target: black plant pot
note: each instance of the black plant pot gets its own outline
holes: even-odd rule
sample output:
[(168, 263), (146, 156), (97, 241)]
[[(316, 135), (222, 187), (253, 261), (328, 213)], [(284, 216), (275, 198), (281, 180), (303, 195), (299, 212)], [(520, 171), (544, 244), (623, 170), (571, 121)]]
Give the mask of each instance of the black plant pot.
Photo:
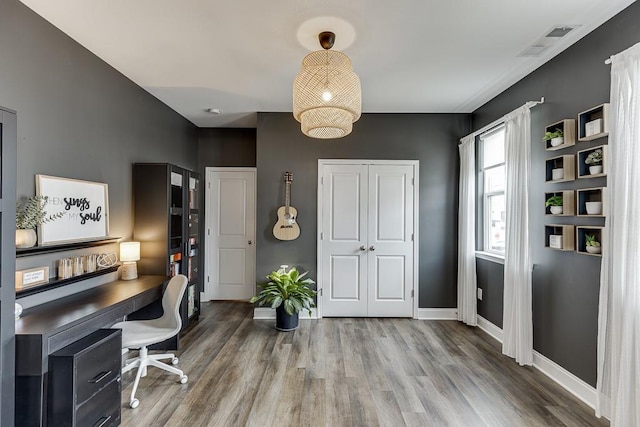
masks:
[(282, 331), (292, 331), (298, 328), (299, 324), (299, 317), (298, 313), (294, 313), (292, 316), (285, 312), (284, 305), (282, 305), (276, 309), (276, 329)]

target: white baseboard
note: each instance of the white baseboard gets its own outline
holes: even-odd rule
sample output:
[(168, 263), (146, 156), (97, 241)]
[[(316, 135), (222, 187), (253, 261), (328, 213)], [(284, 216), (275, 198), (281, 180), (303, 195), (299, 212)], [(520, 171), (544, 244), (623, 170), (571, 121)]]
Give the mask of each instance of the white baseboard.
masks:
[[(267, 307), (255, 307), (254, 310), (254, 315), (253, 320), (262, 320), (275, 319), (276, 317), (275, 309)], [(311, 316), (310, 317), (306, 309), (299, 313), (299, 319), (317, 319), (317, 309), (313, 307)]]
[(457, 320), (457, 308), (418, 308), (417, 315), (416, 319), (423, 320)]
[(477, 315), (477, 326), (482, 330), (491, 336), (499, 342), (502, 343), (503, 339), (503, 333), (502, 329), (497, 326), (481, 316)]
[(539, 370), (571, 393), (590, 407), (595, 409), (597, 397), (597, 390), (579, 378), (556, 363), (534, 350), (533, 353), (533, 365)]
[[(533, 353), (533, 366), (589, 406), (595, 409), (597, 393), (596, 389), (579, 378), (556, 363), (534, 350)], [(479, 315), (478, 318), (478, 327), (498, 341), (502, 343), (503, 339), (503, 330)]]

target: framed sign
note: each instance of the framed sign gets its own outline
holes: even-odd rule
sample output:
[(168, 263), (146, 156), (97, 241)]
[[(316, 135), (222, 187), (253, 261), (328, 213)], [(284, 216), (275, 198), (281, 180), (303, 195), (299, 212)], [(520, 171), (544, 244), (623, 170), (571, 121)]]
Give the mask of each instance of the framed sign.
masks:
[(48, 265), (43, 267), (33, 268), (29, 269), (16, 271), (15, 284), (16, 290), (20, 290), (28, 287), (46, 283), (48, 283), (49, 279), (49, 269)]
[(63, 212), (63, 217), (41, 225), (38, 229), (38, 234), (40, 245), (58, 244), (68, 242), (92, 240), (108, 237), (108, 184), (42, 175), (36, 175), (36, 195), (48, 197), (48, 202), (45, 208), (48, 215)]

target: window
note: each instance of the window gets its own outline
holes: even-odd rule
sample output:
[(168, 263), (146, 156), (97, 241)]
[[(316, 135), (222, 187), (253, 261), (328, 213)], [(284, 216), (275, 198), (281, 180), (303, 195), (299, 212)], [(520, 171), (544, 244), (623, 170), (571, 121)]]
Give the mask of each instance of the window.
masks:
[(483, 251), (498, 254), (504, 254), (505, 248), (506, 205), (505, 198), (505, 129), (503, 125), (480, 136), (481, 154), (481, 167), (483, 190), (483, 235)]

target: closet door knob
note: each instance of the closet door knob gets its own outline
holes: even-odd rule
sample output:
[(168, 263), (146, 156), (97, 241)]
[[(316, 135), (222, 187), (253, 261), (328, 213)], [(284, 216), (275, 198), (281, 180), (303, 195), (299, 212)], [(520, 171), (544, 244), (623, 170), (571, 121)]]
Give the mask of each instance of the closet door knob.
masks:
[(375, 246), (371, 245), (373, 246), (370, 246), (369, 250), (371, 251), (375, 251)]
[(253, 243), (252, 239), (251, 241), (250, 239), (248, 242), (249, 245), (252, 245)]
[(361, 247), (360, 245), (360, 250), (362, 251), (366, 251), (366, 246), (362, 245)]

